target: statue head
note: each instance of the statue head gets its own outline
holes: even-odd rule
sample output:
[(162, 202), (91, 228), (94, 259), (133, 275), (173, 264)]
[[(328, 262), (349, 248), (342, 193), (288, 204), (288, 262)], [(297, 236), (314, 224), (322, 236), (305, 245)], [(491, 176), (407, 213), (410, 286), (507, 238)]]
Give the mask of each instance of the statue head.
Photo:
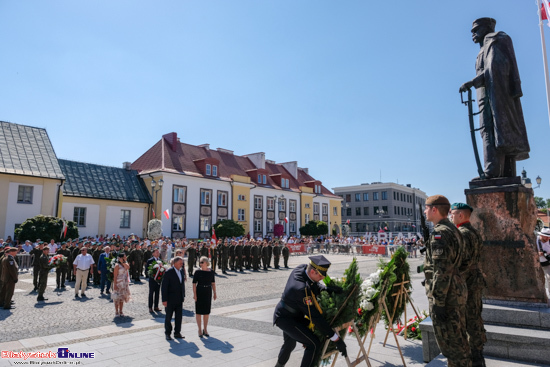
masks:
[(472, 30), (471, 28), (473, 42), (476, 43), (482, 44), (484, 39), (487, 34), (495, 31), (496, 20), (488, 17), (483, 17), (485, 18), (480, 18), (475, 20), (472, 25)]

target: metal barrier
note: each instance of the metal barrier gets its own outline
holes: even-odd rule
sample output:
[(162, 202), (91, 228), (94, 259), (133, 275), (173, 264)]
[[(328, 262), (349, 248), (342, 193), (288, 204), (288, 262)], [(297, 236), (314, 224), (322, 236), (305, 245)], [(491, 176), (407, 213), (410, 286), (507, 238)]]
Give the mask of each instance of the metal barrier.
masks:
[(32, 266), (32, 260), (33, 256), (32, 256), (28, 253), (18, 253), (16, 256), (16, 261), (18, 264), (20, 272), (21, 271), (30, 269)]

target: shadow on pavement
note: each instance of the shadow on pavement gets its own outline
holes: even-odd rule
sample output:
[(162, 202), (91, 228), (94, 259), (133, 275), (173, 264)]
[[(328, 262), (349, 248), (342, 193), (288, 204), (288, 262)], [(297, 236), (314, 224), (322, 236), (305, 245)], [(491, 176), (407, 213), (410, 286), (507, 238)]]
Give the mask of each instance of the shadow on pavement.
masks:
[(203, 337), (205, 338), (201, 338), (201, 340), (206, 348), (211, 350), (214, 351), (219, 351), (225, 354), (233, 352), (233, 350), (234, 346), (230, 343), (229, 342), (220, 340), (216, 338), (210, 337)]
[(188, 356), (192, 358), (200, 358), (203, 356), (198, 353), (199, 349), (197, 345), (192, 342), (190, 343), (185, 341), (185, 339), (177, 339), (168, 341), (170, 345), (169, 352), (175, 355), (180, 356)]
[(51, 302), (47, 303), (43, 301), (39, 301), (39, 303), (37, 303), (33, 306), (36, 308), (42, 308), (46, 306), (49, 306), (61, 304), (63, 303), (62, 301), (56, 302)]

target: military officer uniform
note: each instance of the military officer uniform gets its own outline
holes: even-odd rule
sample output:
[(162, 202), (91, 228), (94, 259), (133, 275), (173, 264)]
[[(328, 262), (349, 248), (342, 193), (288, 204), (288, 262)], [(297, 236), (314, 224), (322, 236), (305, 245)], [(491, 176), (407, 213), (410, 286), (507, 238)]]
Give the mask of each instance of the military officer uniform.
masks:
[(269, 241), (267, 245), (267, 267), (270, 268), (271, 268), (271, 263), (273, 252), (273, 246), (271, 241)]
[(229, 267), (233, 272), (235, 269), (235, 244), (233, 243), (232, 242), (229, 246)]
[(235, 252), (236, 266), (235, 270), (238, 271), (243, 272), (243, 246), (241, 242), (239, 241), (235, 247)]
[(188, 273), (190, 277), (192, 277), (194, 272), (194, 268), (196, 253), (196, 249), (193, 243), (186, 249), (188, 250), (186, 250), (188, 257)]
[(50, 270), (49, 257), (49, 247), (44, 247), (41, 257), (39, 259), (39, 284), (37, 301), (44, 301), (48, 299), (44, 298), (44, 293), (46, 289), (47, 284), (48, 274)]
[[(273, 322), (283, 331), (284, 343), (279, 353), (276, 367), (283, 367), (287, 363), (291, 353), (294, 349), (297, 342), (301, 343), (305, 348), (301, 366), (305, 367), (313, 366), (316, 359), (321, 352), (321, 342), (312, 331), (316, 329), (336, 343), (338, 349), (343, 356), (347, 355), (346, 346), (324, 318), (317, 300), (322, 290), (341, 292), (342, 288), (336, 287), (329, 289), (319, 282), (325, 275), (331, 263), (322, 255), (309, 257), (310, 263), (297, 266), (290, 275), (280, 301), (275, 308)], [(311, 273), (315, 274), (313, 280)]]
[(288, 267), (288, 263), (290, 252), (290, 251), (286, 243), (282, 249), (282, 253), (284, 262), (284, 267), (286, 268), (290, 268)]
[(220, 255), (220, 259), (221, 269), (223, 274), (227, 274), (228, 265), (229, 249), (227, 243), (223, 243), (219, 246), (221, 246), (219, 250)]
[(260, 248), (257, 244), (253, 244), (251, 247), (251, 252), (252, 268), (255, 272), (259, 271), (260, 259)]
[(66, 288), (66, 287), (65, 283), (68, 272), (68, 263), (72, 263), (71, 258), (71, 252), (66, 248), (66, 244), (62, 243), (60, 248), (58, 249), (56, 253), (65, 256), (67, 259), (67, 263), (58, 267), (56, 270), (56, 282), (57, 288)]
[(40, 270), (40, 257), (42, 256), (43, 248), (43, 242), (39, 242), (39, 243), (36, 247), (32, 249), (30, 253), (33, 257), (33, 263), (32, 261), (33, 269), (33, 279), (34, 291), (38, 290), (39, 283), (38, 282), (38, 278)]
[(261, 248), (261, 256), (263, 267), (263, 269), (267, 271), (269, 263), (268, 262), (268, 247), (267, 243), (264, 242), (262, 247)]
[[(429, 238), (426, 250), (425, 267), (426, 282), (425, 287), (429, 302), (430, 313), (433, 323), (437, 343), (442, 353), (448, 360), (448, 367), (471, 367), (471, 354), (466, 331), (465, 309), (467, 297), (467, 289), (466, 284), (460, 275), (460, 268), (464, 251), (464, 241), (461, 234), (454, 224), (448, 220), (446, 215), (441, 214), (445, 216), (438, 222), (434, 224), (434, 229)], [(448, 199), (441, 195), (428, 197), (425, 204), (428, 210), (435, 206), (442, 206), (450, 209), (450, 204)]]
[(147, 276), (147, 270), (148, 270), (146, 266), (147, 265), (147, 261), (145, 259), (149, 260), (152, 256), (151, 245), (148, 245), (146, 249), (144, 250), (143, 255), (143, 263), (141, 271), (143, 276), (144, 274)]
[(18, 265), (15, 259), (17, 252), (17, 248), (5, 248), (0, 265), (1, 271), (0, 280), (1, 278), (0, 298), (0, 305), (5, 309), (9, 309), (13, 308), (12, 303), (12, 298), (14, 293), (15, 285), (18, 281)]
[(212, 271), (216, 272), (217, 258), (218, 249), (216, 245), (214, 244), (215, 245), (211, 245), (210, 250), (211, 259)]
[(279, 244), (275, 244), (273, 247), (274, 266), (275, 269), (280, 269), (279, 264), (281, 252), (281, 248), (280, 248)]
[(247, 270), (250, 270), (251, 268), (251, 247), (249, 242), (247, 242), (244, 246), (243, 250), (244, 262), (245, 262), (244, 265)]
[[(462, 276), (466, 283), (468, 291), (465, 314), (466, 320), (466, 327), (469, 338), (469, 343), (472, 355), (473, 367), (481, 367), (485, 366), (483, 354), (483, 347), (487, 340), (482, 315), (482, 293), (486, 285), (484, 277), (479, 267), (483, 242), (481, 236), (468, 220), (462, 223), (456, 224), (463, 237), (465, 244), (465, 248), (462, 265), (460, 270)], [(455, 203), (451, 206), (451, 210), (468, 210), (472, 212), (473, 208), (464, 203)]]
[(132, 276), (133, 280), (137, 282), (141, 282), (140, 277), (141, 270), (143, 269), (143, 251), (142, 253), (139, 243), (131, 253), (131, 255), (132, 261), (131, 259), (132, 269)]

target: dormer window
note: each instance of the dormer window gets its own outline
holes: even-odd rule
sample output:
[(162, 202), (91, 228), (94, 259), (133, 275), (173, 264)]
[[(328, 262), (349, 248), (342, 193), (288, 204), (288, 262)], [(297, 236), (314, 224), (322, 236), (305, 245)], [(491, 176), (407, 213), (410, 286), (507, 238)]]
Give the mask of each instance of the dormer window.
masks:
[(260, 174), (258, 174), (258, 179), (257, 180), (258, 184), (261, 184), (262, 182), (262, 175)]
[(212, 168), (210, 164), (206, 164), (206, 175), (209, 176), (211, 175), (211, 168)]
[(212, 168), (212, 176), (217, 177), (218, 175), (218, 167), (217, 165), (213, 165)]
[(263, 184), (266, 185), (267, 183), (266, 175), (264, 174), (262, 178), (263, 178)]

